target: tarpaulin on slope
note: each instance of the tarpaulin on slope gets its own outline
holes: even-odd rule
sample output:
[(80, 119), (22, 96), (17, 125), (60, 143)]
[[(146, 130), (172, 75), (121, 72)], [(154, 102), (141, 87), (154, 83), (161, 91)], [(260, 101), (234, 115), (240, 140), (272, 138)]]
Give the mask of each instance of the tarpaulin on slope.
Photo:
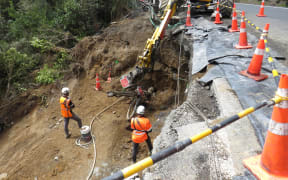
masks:
[[(272, 69), (271, 68), (267, 61), (267, 55), (265, 55), (262, 66), (262, 73), (269, 75), (269, 78), (261, 82), (257, 82), (239, 74), (240, 71), (247, 69), (249, 65), (259, 38), (252, 35), (248, 34), (248, 42), (252, 44), (254, 48), (241, 50), (233, 48), (235, 44), (238, 43), (239, 33), (229, 33), (223, 26), (215, 25), (203, 18), (194, 19), (194, 23), (198, 26), (186, 33), (191, 33), (192, 37), (196, 39), (193, 46), (193, 53), (192, 62), (193, 60), (192, 75), (200, 71), (209, 64), (216, 64), (216, 66), (210, 69), (199, 81), (205, 84), (216, 78), (222, 77), (226, 78), (237, 95), (243, 107), (246, 108), (253, 106), (263, 101), (271, 99), (274, 95), (277, 88), (276, 84), (271, 74)], [(261, 145), (263, 147), (265, 139), (264, 139), (269, 121), (271, 117), (272, 109), (266, 107), (251, 114), (249, 117), (254, 128)], [(288, 69), (276, 61), (275, 63), (277, 70), (281, 73), (288, 73)], [(282, 57), (276, 52), (270, 51), (272, 56)], [(200, 38), (201, 31), (205, 32), (201, 39)]]

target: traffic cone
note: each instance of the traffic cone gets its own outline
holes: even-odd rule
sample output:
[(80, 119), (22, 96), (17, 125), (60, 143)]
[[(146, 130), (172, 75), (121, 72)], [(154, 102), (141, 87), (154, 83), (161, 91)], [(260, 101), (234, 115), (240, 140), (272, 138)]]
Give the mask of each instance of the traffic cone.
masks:
[(96, 75), (96, 85), (95, 89), (96, 91), (100, 91), (101, 89), (101, 87), (99, 77), (97, 72)]
[(224, 23), (220, 20), (219, 7), (219, 1), (217, 1), (216, 15), (215, 18), (214, 24), (221, 24)]
[(187, 27), (191, 27), (192, 26), (191, 22), (190, 9), (190, 4), (188, 4), (188, 8), (187, 13), (186, 22), (185, 26)]
[(256, 49), (255, 50), (253, 57), (249, 66), (247, 70), (239, 72), (241, 74), (257, 81), (260, 81), (265, 79), (269, 76), (260, 73), (261, 71), (262, 63), (264, 55), (265, 49), (265, 47), (264, 38), (262, 34), (261, 37), (259, 41)]
[(111, 78), (111, 69), (109, 69), (109, 72), (108, 77), (106, 82), (109, 83), (111, 83), (112, 79)]
[(236, 5), (234, 2), (233, 9), (232, 23), (232, 27), (227, 31), (232, 32), (238, 32), (241, 30), (238, 28), (237, 19)]
[(240, 49), (249, 49), (253, 47), (249, 44), (248, 45), (247, 39), (246, 24), (244, 20), (245, 16), (245, 12), (243, 10), (242, 12), (241, 20), (240, 31), (239, 42), (235, 47), (235, 48)]
[(264, 38), (267, 39), (269, 28), (270, 24), (266, 24), (263, 31)]
[(266, 15), (264, 15), (264, 0), (262, 0), (259, 12), (256, 16), (261, 17), (266, 17)]
[[(262, 180), (287, 180), (288, 178), (288, 101), (285, 100), (274, 106), (271, 119), (270, 121), (262, 154), (260, 155), (248, 158), (243, 161), (245, 167), (249, 169), (256, 177)], [(288, 74), (282, 74), (280, 80), (277, 92), (277, 95), (284, 97), (288, 96)]]

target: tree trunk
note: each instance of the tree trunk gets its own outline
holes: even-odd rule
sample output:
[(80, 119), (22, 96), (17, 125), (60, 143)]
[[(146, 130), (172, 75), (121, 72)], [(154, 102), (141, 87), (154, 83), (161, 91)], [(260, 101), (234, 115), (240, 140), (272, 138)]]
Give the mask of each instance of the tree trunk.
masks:
[(11, 78), (12, 77), (8, 75), (8, 80), (6, 92), (4, 98), (7, 99), (8, 98), (8, 94), (10, 90)]

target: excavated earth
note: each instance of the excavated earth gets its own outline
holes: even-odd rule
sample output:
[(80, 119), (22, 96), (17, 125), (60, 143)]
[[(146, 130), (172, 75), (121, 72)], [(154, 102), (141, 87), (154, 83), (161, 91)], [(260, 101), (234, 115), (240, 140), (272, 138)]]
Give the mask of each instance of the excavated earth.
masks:
[[(72, 50), (73, 59), (77, 62), (72, 65), (64, 78), (51, 85), (39, 87), (26, 92), (10, 103), (0, 105), (0, 116), (5, 120), (7, 128), (0, 134), (0, 178), (13, 179), (85, 179), (89, 172), (94, 158), (92, 145), (85, 149), (75, 145), (75, 140), (81, 135), (75, 121), (70, 120), (69, 128), (72, 134), (70, 139), (65, 139), (64, 128), (64, 123), (61, 117), (59, 101), (62, 87), (67, 86), (71, 89), (71, 98), (76, 106), (74, 111), (82, 120), (84, 125), (89, 125), (92, 119), (106, 107), (112, 104), (120, 98), (106, 96), (106, 92), (113, 90), (122, 91), (119, 79), (121, 75), (131, 70), (136, 63), (137, 56), (142, 54), (147, 39), (152, 36), (154, 29), (150, 22), (148, 13), (132, 13), (129, 17), (113, 23), (100, 34), (82, 39)], [(175, 98), (177, 83), (176, 77), (179, 57), (181, 58), (180, 87), (180, 105), (185, 99), (185, 90), (187, 85), (189, 69), (188, 67), (189, 53), (183, 53), (179, 56), (179, 51), (180, 47), (176, 37), (167, 35), (162, 41), (157, 56), (154, 72), (146, 75), (141, 83), (144, 89), (152, 86), (156, 89), (147, 107), (147, 115), (151, 120), (153, 127), (152, 142), (160, 132), (165, 120), (171, 109), (175, 107)], [(100, 114), (99, 119), (94, 120), (93, 131), (95, 136), (97, 153), (96, 164), (92, 179), (100, 179), (132, 163), (131, 156), (132, 145), (131, 138), (131, 132), (125, 128), (130, 125), (126, 118), (126, 114), (130, 100), (126, 98)], [(207, 96), (208, 98), (199, 98), (204, 94), (210, 94), (209, 90), (199, 88), (198, 107), (212, 117), (218, 114), (213, 102), (213, 95)], [(146, 144), (141, 145), (137, 158), (141, 159), (147, 156), (147, 149)], [(95, 91), (95, 73), (99, 73), (102, 91)], [(112, 82), (107, 84), (106, 80), (110, 66), (112, 69)]]

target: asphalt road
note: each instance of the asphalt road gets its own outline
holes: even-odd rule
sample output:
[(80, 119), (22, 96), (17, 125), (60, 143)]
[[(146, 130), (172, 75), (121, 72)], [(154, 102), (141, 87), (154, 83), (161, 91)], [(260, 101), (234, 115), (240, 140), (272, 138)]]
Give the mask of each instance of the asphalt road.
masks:
[(288, 58), (288, 8), (277, 7), (267, 6), (264, 7), (264, 14), (268, 16), (266, 17), (257, 17), (256, 14), (258, 14), (260, 7), (259, 5), (236, 3), (236, 6), (237, 10), (244, 10), (246, 14), (247, 19), (251, 21), (262, 29), (263, 29), (266, 23), (269, 23), (270, 25), (269, 33), (268, 37), (273, 41), (273, 45), (275, 46), (279, 46), (280, 47), (276, 47), (284, 57)]

